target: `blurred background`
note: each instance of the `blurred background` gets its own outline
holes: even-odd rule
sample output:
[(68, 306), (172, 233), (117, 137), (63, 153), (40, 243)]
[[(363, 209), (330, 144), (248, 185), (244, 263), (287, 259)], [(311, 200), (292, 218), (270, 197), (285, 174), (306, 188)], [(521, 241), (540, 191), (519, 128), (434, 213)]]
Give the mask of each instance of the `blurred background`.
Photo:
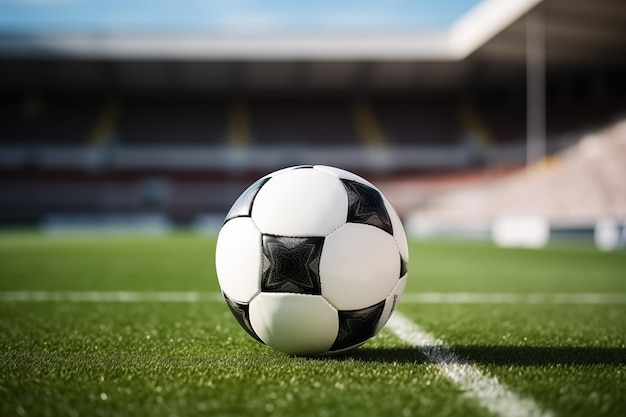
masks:
[(558, 240), (595, 242), (602, 250), (626, 246), (626, 2), (619, 0), (496, 0), (302, 2), (242, 0), (121, 1), (67, 0), (1, 0), (0, 5), (0, 227), (37, 227), (48, 233), (167, 233), (180, 226), (202, 233), (215, 233), (232, 202), (254, 179), (279, 168), (299, 164), (326, 164), (348, 169), (374, 182), (393, 203), (414, 239), (443, 237), (492, 239), (500, 245), (539, 247)]

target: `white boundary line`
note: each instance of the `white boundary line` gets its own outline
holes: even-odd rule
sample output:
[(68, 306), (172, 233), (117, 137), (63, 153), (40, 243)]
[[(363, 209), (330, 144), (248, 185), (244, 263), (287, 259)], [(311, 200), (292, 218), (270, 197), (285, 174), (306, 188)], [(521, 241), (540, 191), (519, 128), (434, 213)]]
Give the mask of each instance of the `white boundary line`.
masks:
[(407, 293), (402, 296), (401, 301), (407, 303), (434, 304), (626, 304), (626, 293)]
[(0, 302), (114, 302), (185, 302), (189, 303), (202, 302), (216, 302), (224, 300), (222, 294), (217, 292), (150, 292), (128, 291), (7, 291), (5, 292), (0, 292)]
[[(410, 304), (414, 303), (421, 304), (626, 304), (626, 293), (531, 293), (527, 294), (515, 293), (430, 293), (406, 293), (402, 297), (400, 302)], [(198, 292), (194, 291), (186, 292), (164, 291), (159, 292), (123, 291), (0, 291), (0, 302), (165, 302), (222, 302), (223, 298), (220, 292)]]
[(422, 329), (400, 313), (395, 312), (388, 321), (387, 326), (395, 335), (405, 342), (416, 348), (449, 379), (462, 389), (467, 397), (477, 400), (479, 404), (495, 415), (510, 417), (552, 417), (553, 413), (541, 409), (532, 399), (521, 397), (511, 391), (495, 377), (489, 375), (470, 363), (461, 359), (439, 339)]

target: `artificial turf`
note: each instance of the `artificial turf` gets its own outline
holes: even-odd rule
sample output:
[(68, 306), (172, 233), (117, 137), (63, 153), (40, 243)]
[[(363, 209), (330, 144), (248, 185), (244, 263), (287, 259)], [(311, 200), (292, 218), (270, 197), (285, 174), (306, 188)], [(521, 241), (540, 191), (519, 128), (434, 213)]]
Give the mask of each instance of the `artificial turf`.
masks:
[[(4, 302), (0, 302), (0, 415), (59, 416), (125, 415), (168, 416), (209, 415), (297, 416), (475, 416), (490, 415), (473, 399), (466, 396), (416, 349), (405, 344), (386, 329), (361, 348), (345, 356), (321, 359), (290, 357), (259, 344), (242, 331), (224, 302), (188, 302)], [(543, 409), (561, 416), (626, 415), (626, 304), (420, 304), (401, 301), (398, 310), (446, 343), (460, 357), (499, 380), (515, 393), (535, 401)], [(185, 234), (156, 238), (132, 238), (46, 237), (34, 233), (0, 234), (0, 291), (30, 290), (55, 291), (218, 291), (213, 262), (215, 239)], [(405, 292), (560, 292), (626, 293), (626, 253), (602, 253), (586, 247), (564, 247), (541, 250), (498, 249), (488, 244), (440, 242), (411, 243), (410, 279)]]

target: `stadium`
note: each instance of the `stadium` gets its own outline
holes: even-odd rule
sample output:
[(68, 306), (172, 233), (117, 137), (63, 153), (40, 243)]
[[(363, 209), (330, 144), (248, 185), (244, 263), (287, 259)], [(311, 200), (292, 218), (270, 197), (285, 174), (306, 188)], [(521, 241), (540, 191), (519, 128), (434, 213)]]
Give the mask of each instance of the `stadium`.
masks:
[[(320, 416), (380, 415), (617, 416), (626, 413), (626, 281), (626, 4), (619, 0), (475, 0), (439, 3), (449, 14), (436, 20), (436, 6), (397, 0), (387, 5), (397, 17), (388, 20), (377, 2), (288, 6), (282, 1), (185, 2), (185, 7), (150, 3), (102, 8), (80, 1), (15, 1), (0, 5), (0, 222), (0, 415), (311, 415)], [(233, 319), (220, 292), (215, 271), (216, 237), (232, 204), (249, 185), (270, 172), (296, 165), (330, 165), (352, 171), (375, 184), (395, 207), (409, 238), (409, 275), (403, 297), (384, 330), (358, 350), (333, 358), (305, 358), (280, 354), (252, 340)], [(289, 10), (279, 24), (263, 13)], [(221, 10), (234, 11), (232, 27), (225, 27)]]

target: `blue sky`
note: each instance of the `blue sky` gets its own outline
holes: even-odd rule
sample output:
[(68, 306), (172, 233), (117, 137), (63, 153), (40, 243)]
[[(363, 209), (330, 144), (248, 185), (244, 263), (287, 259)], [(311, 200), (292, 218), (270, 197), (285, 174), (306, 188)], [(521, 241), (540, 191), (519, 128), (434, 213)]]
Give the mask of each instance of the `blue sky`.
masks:
[(449, 26), (480, 0), (325, 0), (309, 1), (287, 0), (49, 0), (0, 0), (0, 32), (88, 32), (104, 33), (163, 32), (183, 33), (192, 32), (239, 34), (294, 32), (330, 32), (345, 33), (396, 32), (438, 30)]

